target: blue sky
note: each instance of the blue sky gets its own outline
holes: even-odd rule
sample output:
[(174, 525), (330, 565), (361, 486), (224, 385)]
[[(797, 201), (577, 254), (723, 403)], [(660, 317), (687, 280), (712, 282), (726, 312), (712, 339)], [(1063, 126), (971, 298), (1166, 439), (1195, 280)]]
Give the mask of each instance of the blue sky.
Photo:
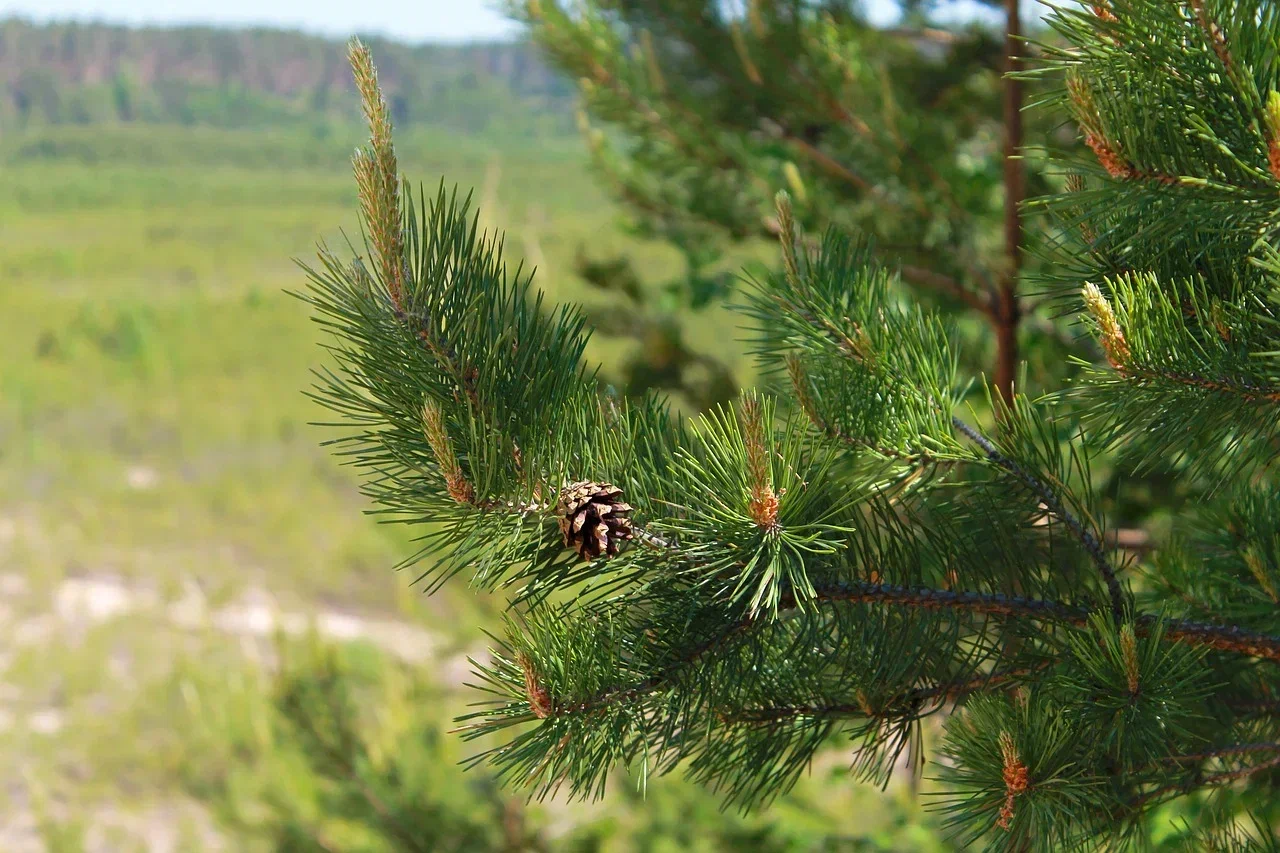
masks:
[(299, 29), (334, 36), (347, 36), (354, 32), (383, 34), (407, 41), (450, 41), (508, 36), (515, 32), (514, 26), (499, 13), (493, 0), (0, 0), (0, 18), (15, 15), (40, 20), (65, 20), (98, 21), (139, 25), (194, 23), (237, 25), (260, 24)]
[[(353, 33), (379, 34), (406, 41), (449, 41), (509, 37), (517, 30), (497, 9), (497, 0), (0, 0), (0, 18), (16, 15), (41, 21), (62, 20), (96, 21), (142, 25), (195, 23), (240, 26), (256, 24), (298, 29), (342, 38)], [(866, 0), (872, 19), (892, 18), (892, 0)], [(951, 5), (960, 18), (974, 13), (974, 0), (961, 0)]]

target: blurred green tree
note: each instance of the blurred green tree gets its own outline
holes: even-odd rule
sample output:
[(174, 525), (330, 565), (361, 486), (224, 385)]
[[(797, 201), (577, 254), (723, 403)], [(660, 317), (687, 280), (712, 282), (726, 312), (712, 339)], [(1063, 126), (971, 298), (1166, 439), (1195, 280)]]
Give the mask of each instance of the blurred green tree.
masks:
[(631, 331), (644, 345), (626, 369), (630, 393), (642, 394), (651, 386), (677, 390), (699, 407), (726, 402), (735, 392), (733, 376), (686, 343), (678, 317), (723, 299), (738, 277), (721, 263), (732, 246), (778, 232), (772, 195), (788, 186), (798, 223), (816, 233), (829, 226), (874, 235), (878, 256), (897, 270), (921, 303), (979, 319), (966, 326), (975, 367), (986, 367), (1007, 401), (1027, 342), (1038, 347), (1033, 381), (1064, 361), (1066, 338), (1041, 318), (1027, 329), (1028, 303), (1022, 285), (1028, 240), (1017, 210), (1027, 194), (1047, 192), (1039, 158), (1023, 159), (1028, 138), (1043, 147), (1054, 125), (1038, 118), (1026, 125), (1022, 113), (1026, 80), (1003, 74), (1020, 66), (1023, 51), (1020, 0), (1003, 3), (1003, 33), (984, 22), (946, 30), (937, 25), (938, 3), (903, 4), (900, 24), (882, 28), (869, 23), (862, 4), (845, 0), (589, 0), (515, 0), (509, 6), (555, 66), (580, 83), (584, 128), (595, 165), (617, 198), (626, 203), (636, 232), (673, 243), (685, 258), (686, 274), (654, 294), (632, 287), (636, 275), (626, 258), (581, 259), (578, 272), (588, 282), (626, 297), (626, 310), (592, 312), (589, 319), (604, 332)]

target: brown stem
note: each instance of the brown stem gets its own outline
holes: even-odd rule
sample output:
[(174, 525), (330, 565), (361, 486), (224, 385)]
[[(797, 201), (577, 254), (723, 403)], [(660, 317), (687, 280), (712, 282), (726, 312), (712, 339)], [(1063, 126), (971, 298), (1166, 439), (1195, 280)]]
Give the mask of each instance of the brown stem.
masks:
[[(1087, 624), (1093, 608), (1063, 602), (980, 592), (921, 588), (862, 582), (833, 582), (815, 585), (816, 601), (823, 604), (867, 602), (929, 610), (952, 610), (991, 616), (1024, 618), (1079, 626)], [(641, 700), (669, 686), (673, 677), (746, 634), (756, 626), (771, 624), (771, 620), (746, 617), (731, 624), (723, 631), (701, 642), (680, 658), (642, 681), (627, 687), (616, 688), (576, 701), (556, 704), (552, 716), (591, 714), (609, 707)], [(1155, 628), (1163, 625), (1165, 639), (1184, 642), (1280, 663), (1280, 637), (1244, 631), (1239, 628), (1174, 620), (1164, 621), (1145, 613), (1135, 619), (1136, 634), (1147, 636)], [(783, 594), (778, 610), (793, 610), (799, 605), (792, 594)], [(1008, 678), (1016, 678), (1017, 674), (1010, 671)]]
[(1018, 0), (1005, 0), (1007, 73), (1004, 79), (1003, 99), (1004, 143), (1003, 173), (1005, 190), (1004, 222), (1005, 259), (996, 295), (993, 316), (997, 349), (995, 373), (995, 385), (1007, 404), (1012, 402), (1018, 355), (1017, 329), (1020, 317), (1017, 289), (1022, 260), (1021, 253), (1022, 227), (1019, 208), (1025, 196), (1025, 173), (1019, 157), (1023, 139), (1021, 81), (1012, 76), (1021, 66), (1021, 26)]
[(981, 690), (1007, 685), (1011, 681), (1031, 675), (1034, 671), (1031, 667), (983, 674), (969, 679), (913, 689), (892, 700), (884, 710), (870, 709), (864, 701), (821, 705), (778, 706), (748, 709), (729, 718), (730, 722), (752, 722), (767, 723), (798, 718), (831, 718), (881, 716), (893, 716), (898, 713), (912, 713), (927, 703), (936, 701), (941, 704)]
[(1016, 477), (1034, 493), (1049, 512), (1061, 521), (1084, 546), (1106, 583), (1111, 600), (1113, 616), (1119, 621), (1124, 611), (1125, 598), (1114, 570), (1102, 546), (1092, 532), (1088, 529), (1069, 511), (1055, 492), (1015, 461), (1001, 453), (990, 440), (960, 419), (952, 417), (953, 425), (981, 448), (991, 462)]
[(860, 191), (879, 194), (877, 188), (864, 178), (854, 172), (847, 166), (841, 163), (822, 150), (802, 139), (786, 135), (785, 139), (792, 148), (803, 155), (828, 174), (843, 180)]
[(1248, 776), (1260, 771), (1280, 766), (1280, 754), (1253, 765), (1219, 773), (1205, 777), (1195, 777), (1186, 781), (1164, 785), (1141, 795), (1132, 801), (1131, 807), (1135, 809), (1140, 808), (1151, 802), (1161, 799), (1170, 794), (1181, 795), (1206, 787), (1223, 785)]
[(1270, 742), (1262, 742), (1260, 743), (1239, 744), (1216, 748), (1198, 753), (1170, 756), (1164, 761), (1177, 763), (1203, 761), (1220, 757), (1250, 754), (1256, 752), (1267, 752), (1280, 753), (1280, 743)]
[(899, 270), (902, 278), (912, 284), (926, 286), (945, 293), (958, 299), (971, 308), (984, 315), (990, 316), (993, 312), (992, 306), (978, 294), (970, 290), (953, 277), (926, 268), (910, 265), (900, 265)]
[(1116, 371), (1123, 375), (1141, 381), (1164, 381), (1196, 388), (1208, 392), (1236, 396), (1249, 403), (1265, 402), (1270, 403), (1280, 402), (1280, 388), (1273, 386), (1257, 386), (1245, 381), (1230, 379), (1216, 379), (1189, 373), (1127, 365), (1122, 364)]

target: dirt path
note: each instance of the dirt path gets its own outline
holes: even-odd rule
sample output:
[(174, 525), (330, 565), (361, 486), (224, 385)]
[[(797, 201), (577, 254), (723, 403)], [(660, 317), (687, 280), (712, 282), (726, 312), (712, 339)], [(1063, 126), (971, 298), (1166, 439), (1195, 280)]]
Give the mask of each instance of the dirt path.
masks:
[[(166, 599), (153, 589), (107, 575), (71, 577), (60, 582), (48, 597), (48, 607), (33, 607), (40, 598), (21, 574), (0, 572), (0, 735), (20, 725), (28, 737), (56, 738), (66, 724), (63, 710), (55, 706), (34, 709), (22, 702), (23, 694), (4, 677), (20, 649), (47, 643), (58, 637), (74, 636), (111, 621), (135, 618), (154, 620), (182, 631), (213, 631), (250, 641), (268, 641), (278, 633), (297, 636), (313, 629), (319, 636), (334, 642), (364, 641), (406, 662), (418, 665), (431, 663), (440, 682), (456, 688), (471, 671), (464, 653), (444, 657), (445, 639), (407, 621), (331, 609), (306, 613), (284, 609), (266, 590), (250, 587), (229, 604), (213, 607), (194, 582), (185, 584), (179, 597)], [(190, 847), (193, 827), (206, 850), (225, 849), (207, 815), (195, 804), (177, 800), (128, 811), (105, 805), (77, 818), (85, 826), (86, 851), (118, 851), (121, 834), (133, 840), (127, 849), (142, 849), (152, 853), (176, 853)], [(8, 803), (0, 812), (0, 851), (7, 853), (38, 853), (47, 849), (26, 786), (11, 778)], [(246, 652), (266, 643), (245, 642)]]

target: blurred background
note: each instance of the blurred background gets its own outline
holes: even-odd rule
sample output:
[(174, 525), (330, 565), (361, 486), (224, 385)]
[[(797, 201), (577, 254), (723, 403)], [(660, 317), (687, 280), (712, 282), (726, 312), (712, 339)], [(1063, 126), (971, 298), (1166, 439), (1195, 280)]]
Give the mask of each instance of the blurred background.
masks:
[[(642, 804), (633, 780), (620, 776), (603, 804), (533, 803), (458, 762), (475, 748), (444, 732), (469, 701), (467, 656), (481, 654), (501, 606), (458, 585), (426, 598), (393, 566), (412, 551), (411, 531), (374, 522), (351, 474), (320, 445), (319, 409), (303, 395), (322, 356), (307, 309), (287, 292), (305, 285), (295, 261), (358, 233), (348, 156), (363, 137), (343, 43), (354, 32), (371, 42), (396, 120), (401, 167), (415, 181), (473, 187), (485, 227), (506, 229), (508, 251), (534, 265), (552, 301), (580, 301), (597, 317), (666, 306), (663, 323), (605, 328), (588, 353), (620, 389), (662, 388), (686, 412), (727, 397), (752, 378), (733, 316), (716, 290), (690, 310), (669, 284), (687, 270), (677, 249), (639, 233), (594, 178), (576, 121), (576, 84), (550, 70), (516, 24), (478, 0), (378, 2), (104, 0), (0, 1), (0, 850), (944, 850), (927, 783), (902, 778), (883, 793), (848, 779), (845, 756), (834, 750), (794, 792), (750, 818), (720, 811), (718, 799), (675, 778), (654, 779)], [(769, 242), (744, 240), (703, 273), (718, 277), (773, 256)], [(990, 10), (957, 6), (955, 20), (980, 20)], [(890, 23), (898, 10), (872, 3), (868, 15)]]

